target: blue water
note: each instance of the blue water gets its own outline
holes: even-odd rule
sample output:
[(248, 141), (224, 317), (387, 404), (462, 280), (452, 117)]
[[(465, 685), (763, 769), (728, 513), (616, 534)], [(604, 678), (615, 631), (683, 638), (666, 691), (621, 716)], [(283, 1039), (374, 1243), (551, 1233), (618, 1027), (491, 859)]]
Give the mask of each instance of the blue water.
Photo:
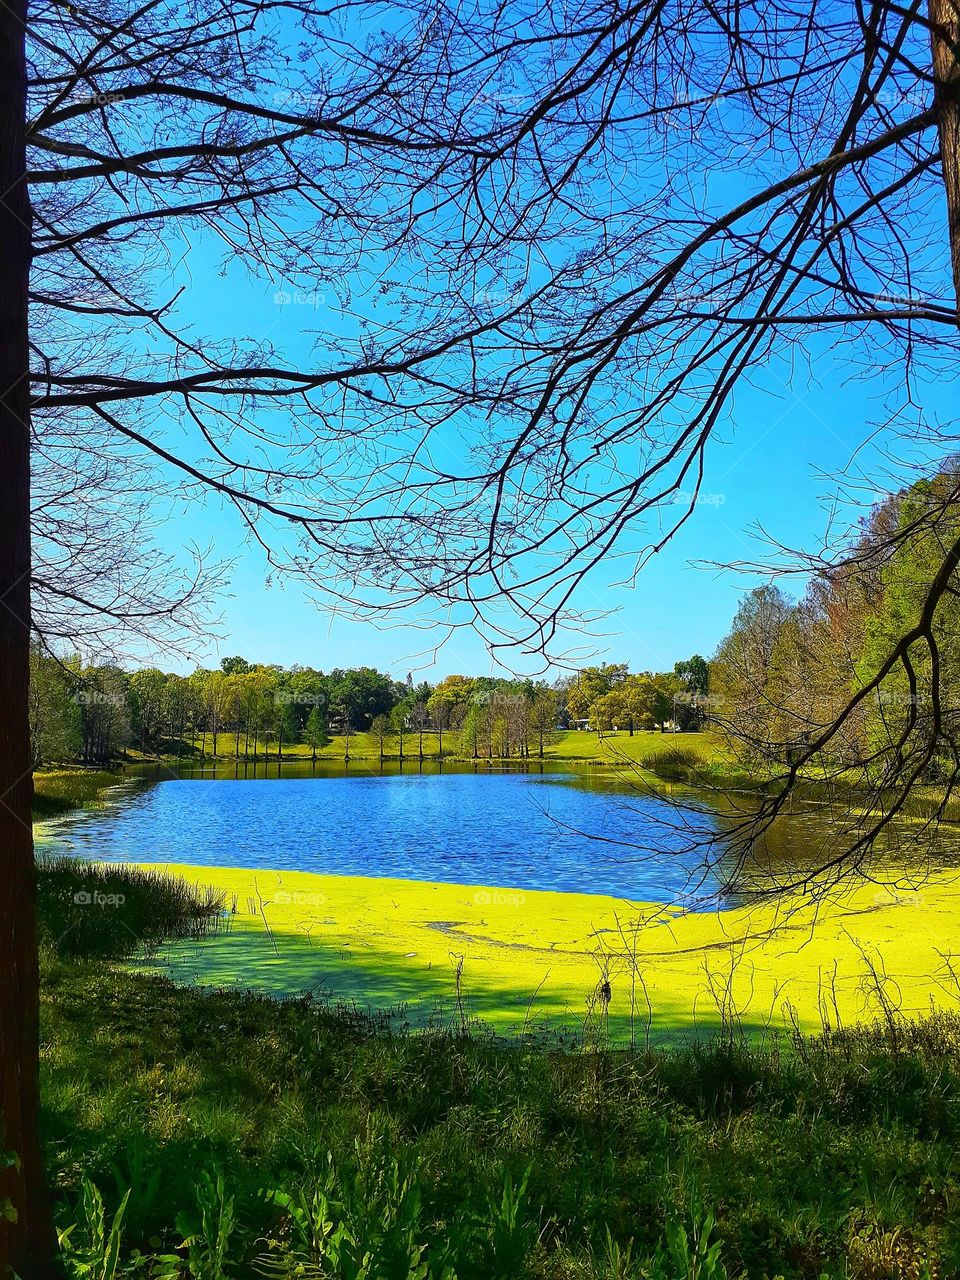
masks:
[(107, 809), (86, 812), (52, 828), (50, 847), (101, 860), (267, 868), (616, 895), (636, 900), (704, 902), (716, 900), (718, 879), (704, 872), (696, 837), (717, 833), (717, 820), (698, 812), (686, 813), (663, 798), (574, 773), (448, 772), (444, 773), (252, 778), (174, 778), (131, 786)]

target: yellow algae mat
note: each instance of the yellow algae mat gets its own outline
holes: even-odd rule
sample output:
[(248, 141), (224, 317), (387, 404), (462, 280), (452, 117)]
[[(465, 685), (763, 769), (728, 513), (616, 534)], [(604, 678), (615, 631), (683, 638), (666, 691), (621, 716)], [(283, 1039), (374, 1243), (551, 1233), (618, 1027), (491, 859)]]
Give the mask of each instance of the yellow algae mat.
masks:
[(615, 1039), (714, 1029), (724, 1017), (750, 1033), (791, 1022), (808, 1031), (901, 1013), (907, 1016), (960, 1005), (960, 876), (941, 873), (887, 887), (862, 882), (812, 899), (798, 898), (708, 913), (682, 914), (668, 907), (603, 896), (256, 869), (229, 869), (178, 864), (155, 868), (225, 892), (227, 912), (220, 932), (203, 940), (171, 943), (147, 963), (179, 981), (249, 988), (287, 996), (314, 992), (370, 1010), (404, 1010), (408, 1021), (420, 1026), (435, 1016), (475, 1018), (499, 1032), (603, 1025)]

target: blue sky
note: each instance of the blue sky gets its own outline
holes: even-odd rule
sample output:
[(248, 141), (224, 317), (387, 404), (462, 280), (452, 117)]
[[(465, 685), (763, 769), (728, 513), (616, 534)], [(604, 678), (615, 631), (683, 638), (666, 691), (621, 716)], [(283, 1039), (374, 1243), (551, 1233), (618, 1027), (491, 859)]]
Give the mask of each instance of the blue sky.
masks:
[[(756, 370), (750, 384), (738, 388), (728, 421), (710, 448), (701, 504), (677, 536), (628, 586), (632, 565), (626, 557), (607, 563), (584, 586), (577, 602), (581, 610), (609, 612), (588, 634), (570, 633), (558, 647), (572, 655), (628, 662), (633, 669), (664, 670), (696, 651), (709, 656), (727, 630), (740, 595), (762, 580), (755, 574), (713, 567), (761, 560), (772, 551), (765, 537), (788, 548), (819, 551), (833, 506), (838, 502), (833, 548), (859, 510), (893, 489), (908, 473), (884, 454), (889, 440), (881, 434), (863, 446), (883, 417), (892, 384), (882, 364), (870, 367), (870, 349), (830, 349), (825, 339), (806, 360)], [(363, 623), (322, 611), (297, 579), (270, 580), (262, 551), (246, 543), (237, 515), (211, 494), (177, 507), (171, 540), (213, 545), (218, 555), (237, 558), (222, 606), (220, 640), (199, 641), (191, 656), (200, 664), (213, 665), (225, 654), (239, 653), (252, 661), (307, 664), (322, 668), (370, 664), (402, 677), (410, 669), (432, 680), (453, 671), (488, 673), (495, 670), (480, 638), (469, 630), (456, 631), (435, 654), (439, 634), (418, 628), (426, 616), (410, 610), (406, 626)], [(309, 302), (278, 301), (279, 282), (256, 279), (239, 270), (220, 271), (218, 247), (195, 237), (186, 243), (179, 271), (188, 287), (180, 312), (199, 334), (272, 341), (290, 364), (311, 369), (323, 364), (323, 336), (356, 328), (335, 288), (323, 286)], [(711, 202), (725, 203), (745, 180), (743, 172), (724, 172), (722, 166), (708, 177)], [(915, 397), (948, 412), (950, 392), (923, 382), (921, 374), (913, 389)], [(517, 656), (512, 670), (533, 674), (538, 666)], [(796, 575), (784, 584), (799, 594), (804, 582)]]
[[(570, 653), (628, 662), (633, 669), (663, 670), (696, 651), (709, 656), (726, 631), (740, 595), (761, 580), (756, 574), (712, 566), (760, 560), (772, 552), (766, 537), (793, 549), (818, 551), (836, 495), (843, 497), (835, 528), (846, 529), (857, 508), (892, 487), (883, 477), (882, 438), (851, 460), (882, 412), (883, 376), (879, 368), (854, 383), (847, 380), (850, 370), (833, 354), (825, 354), (813, 369), (794, 374), (774, 368), (758, 372), (755, 386), (740, 388), (729, 424), (710, 450), (701, 506), (671, 543), (627, 586), (632, 564), (628, 557), (605, 566), (583, 588), (578, 602), (581, 609), (610, 611), (588, 634), (571, 633), (566, 637)], [(252, 661), (307, 664), (322, 668), (370, 664), (402, 677), (410, 669), (432, 680), (451, 672), (489, 673), (496, 670), (480, 638), (467, 629), (455, 632), (435, 655), (438, 632), (417, 627), (424, 619), (411, 610), (404, 626), (360, 622), (319, 609), (297, 579), (269, 580), (262, 551), (244, 544), (237, 516), (214, 497), (194, 498), (176, 514), (176, 538), (213, 544), (218, 555), (238, 557), (221, 610), (220, 641), (200, 641), (192, 656), (201, 665), (215, 664), (225, 654), (239, 653)], [(219, 276), (207, 249), (194, 245), (187, 260), (193, 277), (207, 282), (191, 292), (188, 313), (200, 332), (269, 339), (313, 368), (310, 348), (317, 333), (340, 326), (339, 301), (332, 291), (311, 306), (276, 302), (276, 286), (237, 275)], [(512, 669), (533, 674), (537, 664), (517, 658)], [(783, 585), (799, 592), (803, 579), (791, 578)], [(192, 661), (165, 664), (191, 669)]]

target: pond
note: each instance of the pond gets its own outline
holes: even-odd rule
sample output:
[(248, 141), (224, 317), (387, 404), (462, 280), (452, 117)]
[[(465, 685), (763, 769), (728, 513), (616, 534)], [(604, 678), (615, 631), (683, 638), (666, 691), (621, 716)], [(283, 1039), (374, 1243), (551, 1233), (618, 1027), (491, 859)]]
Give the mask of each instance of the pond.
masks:
[[(726, 842), (740, 805), (720, 795), (702, 796), (683, 788), (653, 790), (634, 774), (601, 767), (545, 764), (522, 768), (437, 764), (376, 767), (291, 763), (174, 772), (164, 767), (133, 772), (129, 783), (110, 794), (111, 804), (45, 826), (44, 846), (90, 859), (268, 869), (611, 895), (637, 901), (680, 903), (692, 910), (742, 901)], [(756, 854), (752, 872), (754, 886), (759, 865), (793, 873), (828, 856), (837, 833), (829, 814), (821, 805), (780, 820)], [(946, 832), (941, 832), (939, 853), (946, 854)], [(901, 844), (896, 864), (903, 869)]]
[(609, 770), (571, 766), (516, 769), (448, 765), (379, 769), (293, 763), (204, 772), (150, 770), (110, 794), (108, 807), (83, 812), (47, 826), (45, 847), (92, 859), (160, 864), (174, 862), (224, 867), (252, 867), (615, 895), (645, 901), (684, 901), (689, 905), (713, 903), (722, 892), (719, 871), (705, 871), (698, 841), (717, 837), (723, 822), (718, 812), (680, 805)]

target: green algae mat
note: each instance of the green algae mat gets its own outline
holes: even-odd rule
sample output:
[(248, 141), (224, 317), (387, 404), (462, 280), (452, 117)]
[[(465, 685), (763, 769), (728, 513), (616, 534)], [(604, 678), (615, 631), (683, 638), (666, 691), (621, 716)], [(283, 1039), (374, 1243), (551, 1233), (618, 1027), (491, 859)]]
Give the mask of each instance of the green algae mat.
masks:
[(682, 914), (664, 906), (593, 895), (291, 872), (218, 868), (176, 864), (162, 870), (225, 893), (226, 907), (219, 931), (208, 939), (171, 942), (138, 965), (186, 983), (252, 989), (283, 996), (310, 993), (372, 1011), (388, 1011), (416, 1026), (440, 1017), (476, 1020), (500, 1034), (599, 1028), (616, 1041), (715, 1031), (722, 1022), (750, 1034), (785, 1025), (811, 1031), (960, 1005), (960, 876), (940, 872), (892, 887), (863, 883), (827, 894), (714, 912)]

